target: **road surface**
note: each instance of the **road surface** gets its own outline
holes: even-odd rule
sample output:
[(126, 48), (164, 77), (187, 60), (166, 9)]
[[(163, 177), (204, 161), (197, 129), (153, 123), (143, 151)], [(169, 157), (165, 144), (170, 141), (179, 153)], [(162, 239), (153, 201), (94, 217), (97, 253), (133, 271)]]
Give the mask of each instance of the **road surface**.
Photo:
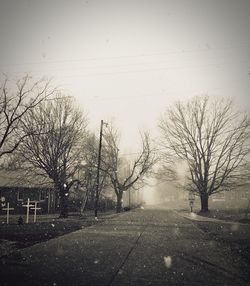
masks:
[(222, 248), (204, 232), (199, 229), (192, 221), (180, 216), (177, 212), (169, 210), (148, 208), (140, 209), (120, 214), (112, 218), (100, 220), (96, 225), (47, 241), (19, 251), (8, 258), (1, 261), (0, 276), (1, 285), (49, 285), (53, 286), (68, 285), (100, 285), (104, 286), (145, 285), (249, 285), (236, 259), (231, 254), (230, 248)]

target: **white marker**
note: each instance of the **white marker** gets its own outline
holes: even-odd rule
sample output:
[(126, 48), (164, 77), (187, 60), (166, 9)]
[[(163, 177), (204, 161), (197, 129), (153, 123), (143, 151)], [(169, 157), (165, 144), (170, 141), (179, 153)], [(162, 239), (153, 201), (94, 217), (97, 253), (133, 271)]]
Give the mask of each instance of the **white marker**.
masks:
[(30, 204), (30, 200), (28, 197), (27, 205), (24, 205), (22, 206), (27, 208), (26, 217), (26, 223), (30, 222), (29, 221), (29, 208), (33, 207), (35, 206)]
[(8, 201), (7, 206), (6, 208), (2, 208), (2, 210), (6, 210), (7, 212), (7, 224), (9, 224), (9, 212), (10, 210), (14, 210), (14, 208), (10, 208), (9, 206), (9, 202)]
[(32, 208), (30, 209), (34, 210), (34, 222), (36, 222), (37, 210), (40, 210), (42, 208), (37, 207), (37, 201), (35, 201), (35, 205), (34, 208)]

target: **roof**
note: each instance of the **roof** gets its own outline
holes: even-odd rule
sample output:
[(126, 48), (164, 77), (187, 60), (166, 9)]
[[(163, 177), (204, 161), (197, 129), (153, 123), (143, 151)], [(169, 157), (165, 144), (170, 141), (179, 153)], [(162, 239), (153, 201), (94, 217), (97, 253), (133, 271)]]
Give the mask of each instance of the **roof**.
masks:
[(10, 187), (31, 188), (51, 188), (53, 187), (53, 183), (47, 179), (41, 176), (35, 175), (28, 171), (23, 169), (10, 170), (8, 169), (0, 169), (0, 187)]

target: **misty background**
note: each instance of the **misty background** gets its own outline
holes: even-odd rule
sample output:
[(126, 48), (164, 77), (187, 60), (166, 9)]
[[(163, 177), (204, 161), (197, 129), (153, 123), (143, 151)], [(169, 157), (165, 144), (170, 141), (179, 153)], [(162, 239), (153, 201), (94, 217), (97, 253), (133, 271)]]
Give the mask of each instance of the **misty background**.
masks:
[(216, 97), (232, 97), (240, 109), (250, 111), (250, 32), (250, 2), (246, 0), (235, 1), (231, 0), (207, 1), (202, 0), (178, 1), (159, 0), (145, 1), (134, 0), (122, 1), (100, 0), (78, 1), (55, 0), (51, 1), (11, 0), (0, 0), (0, 72), (12, 79), (17, 79), (28, 73), (36, 79), (45, 76), (53, 79), (53, 83), (69, 95), (74, 96), (83, 110), (87, 112), (91, 128), (98, 131), (101, 119), (114, 122), (121, 131), (121, 151), (125, 157), (138, 150), (139, 130), (148, 129), (156, 139), (158, 135), (157, 125), (160, 116), (168, 106), (178, 99), (188, 99), (195, 95), (207, 94)]

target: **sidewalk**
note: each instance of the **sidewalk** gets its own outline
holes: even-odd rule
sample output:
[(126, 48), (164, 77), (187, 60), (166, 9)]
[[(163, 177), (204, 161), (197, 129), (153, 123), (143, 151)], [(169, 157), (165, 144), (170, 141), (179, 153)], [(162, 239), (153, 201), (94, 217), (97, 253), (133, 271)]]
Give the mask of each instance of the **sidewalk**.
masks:
[(219, 223), (228, 224), (233, 225), (231, 224), (244, 225), (250, 225), (249, 223), (243, 223), (235, 221), (228, 221), (220, 219), (212, 218), (207, 217), (198, 215), (196, 213), (192, 212), (176, 211), (177, 214), (181, 215), (181, 216), (190, 220), (204, 222), (208, 222)]
[[(35, 224), (33, 221), (33, 215), (31, 216), (28, 224), (24, 223), (23, 225), (17, 225), (18, 215), (14, 215), (10, 216), (10, 223), (8, 226), (6, 223), (6, 216), (0, 216), (0, 257), (8, 255), (13, 252), (21, 248), (25, 248), (34, 244), (67, 234), (78, 230), (112, 218), (119, 215), (113, 211), (101, 212), (98, 215), (98, 220), (95, 219), (93, 211), (88, 211), (81, 217), (77, 214), (70, 214), (68, 218), (63, 219), (59, 219), (59, 214), (39, 215)], [(25, 222), (25, 217), (23, 217), (23, 218)]]

